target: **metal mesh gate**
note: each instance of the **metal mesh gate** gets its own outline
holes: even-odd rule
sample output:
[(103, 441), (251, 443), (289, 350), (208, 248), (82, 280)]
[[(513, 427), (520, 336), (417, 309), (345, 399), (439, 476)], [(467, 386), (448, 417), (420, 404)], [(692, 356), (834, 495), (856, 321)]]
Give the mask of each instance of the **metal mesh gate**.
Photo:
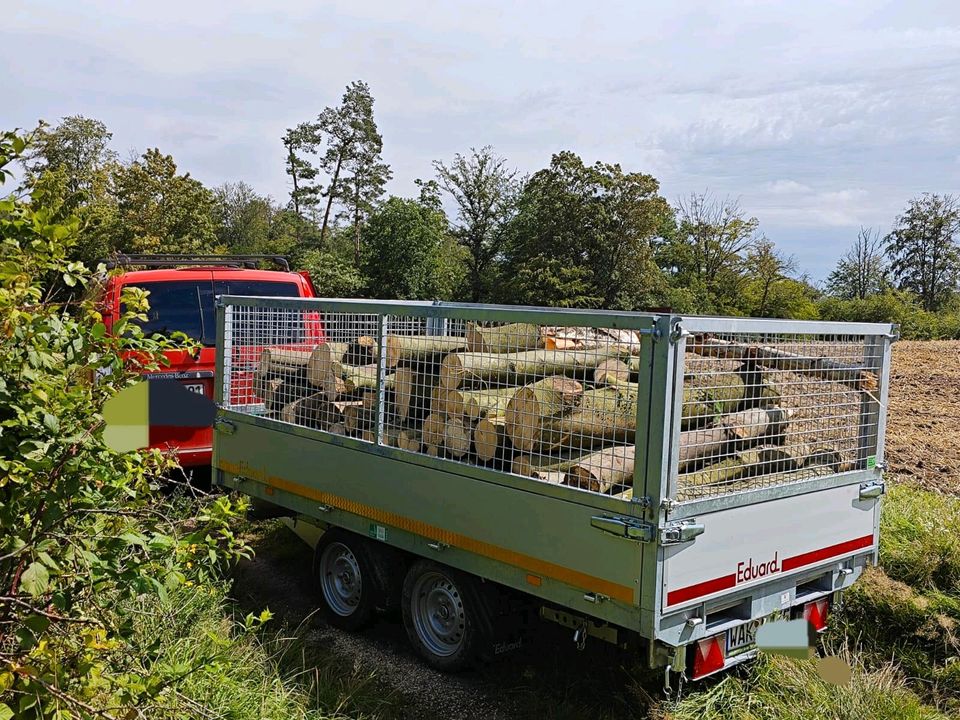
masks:
[(786, 484), (847, 471), (864, 469), (876, 462), (885, 352), (884, 336), (783, 332), (699, 332), (696, 318), (682, 323), (688, 334), (678, 347), (680, 383), (675, 424), (676, 500), (685, 501)]

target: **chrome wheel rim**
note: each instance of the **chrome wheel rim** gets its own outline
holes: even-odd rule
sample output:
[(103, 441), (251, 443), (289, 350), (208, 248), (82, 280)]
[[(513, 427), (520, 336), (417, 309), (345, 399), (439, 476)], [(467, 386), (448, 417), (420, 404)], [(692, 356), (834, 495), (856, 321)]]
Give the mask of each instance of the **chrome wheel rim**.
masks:
[(324, 548), (320, 560), (320, 581), (324, 598), (328, 606), (339, 616), (347, 617), (353, 614), (360, 602), (362, 589), (362, 580), (358, 562), (351, 550), (343, 543), (335, 542)]
[(412, 617), (418, 637), (430, 652), (436, 656), (447, 657), (456, 653), (463, 646), (466, 619), (462, 597), (458, 587), (446, 576), (437, 572), (427, 572), (419, 577), (414, 584), (411, 600), (412, 604)]

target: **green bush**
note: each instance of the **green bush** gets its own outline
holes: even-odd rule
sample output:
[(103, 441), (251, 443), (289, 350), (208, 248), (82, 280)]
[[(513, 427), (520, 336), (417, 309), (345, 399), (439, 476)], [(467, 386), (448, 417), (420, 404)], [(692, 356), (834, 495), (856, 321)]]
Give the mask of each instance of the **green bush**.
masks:
[[(222, 563), (246, 550), (229, 530), (237, 509), (226, 497), (190, 502), (181, 513), (170, 512), (159, 502), (158, 481), (171, 462), (156, 452), (116, 453), (102, 439), (104, 401), (139, 379), (138, 370), (155, 368), (170, 341), (144, 338), (134, 322), (146, 307), (144, 293), (125, 295), (126, 310), (115, 322), (110, 336), (97, 309), (96, 292), (81, 298), (80, 290), (94, 290), (95, 277), (84, 265), (67, 259), (76, 239), (79, 224), (34, 187), (26, 200), (18, 193), (0, 200), (0, 613), (0, 718), (65, 718), (102, 713), (123, 717), (158, 695), (172, 678), (166, 671), (138, 672), (129, 641), (132, 618), (119, 616), (113, 608), (141, 597), (162, 601), (179, 587), (218, 575)], [(23, 154), (27, 140), (9, 133), (0, 135), (0, 183), (8, 176), (3, 167)], [(51, 287), (65, 287), (66, 302), (52, 302)]]
[(825, 297), (818, 301), (817, 308), (822, 319), (833, 321), (868, 322), (890, 322), (899, 324), (901, 336), (907, 339), (960, 339), (960, 303), (954, 301), (936, 313), (923, 310), (915, 296), (906, 292), (891, 290), (861, 299), (844, 299), (836, 297)]

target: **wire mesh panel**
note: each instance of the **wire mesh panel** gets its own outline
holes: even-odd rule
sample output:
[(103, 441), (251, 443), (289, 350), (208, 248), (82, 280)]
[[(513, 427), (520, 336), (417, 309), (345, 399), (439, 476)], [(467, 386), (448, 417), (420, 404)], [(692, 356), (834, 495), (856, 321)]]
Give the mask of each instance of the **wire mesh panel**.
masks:
[(631, 497), (638, 415), (639, 378), (643, 346), (640, 331), (571, 324), (560, 326), (543, 322), (477, 322), (460, 312), (451, 318), (438, 311), (425, 314), (330, 312), (338, 303), (263, 299), (229, 305), (225, 314), (223, 399), (225, 408), (406, 450), (603, 494)]
[(786, 333), (694, 333), (686, 338), (682, 362), (683, 377), (680, 404), (677, 463), (677, 500), (684, 501), (785, 484), (867, 467), (876, 460), (884, 345), (877, 336)]
[(230, 340), (224, 346), (229, 355), (224, 362), (223, 406), (234, 411), (268, 417), (283, 422), (345, 435), (350, 434), (371, 442), (376, 406), (378, 340), (381, 316), (377, 314), (322, 313), (311, 307), (272, 306), (265, 300), (262, 305), (231, 305), (226, 316), (225, 338)]
[[(431, 332), (420, 334), (388, 334), (384, 340), (385, 421), (381, 441), (410, 451), (482, 466), (599, 493), (620, 494), (631, 491), (633, 478), (641, 340), (638, 331), (594, 327), (558, 326), (524, 322), (453, 322), (432, 324)], [(417, 325), (413, 317), (390, 315), (387, 326)]]

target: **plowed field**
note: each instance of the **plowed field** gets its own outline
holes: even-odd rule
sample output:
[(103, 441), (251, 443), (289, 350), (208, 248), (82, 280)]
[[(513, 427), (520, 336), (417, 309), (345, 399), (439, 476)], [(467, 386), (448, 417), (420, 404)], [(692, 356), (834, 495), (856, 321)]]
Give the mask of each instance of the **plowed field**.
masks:
[(891, 374), (891, 384), (886, 442), (886, 458), (890, 469), (897, 480), (917, 483), (927, 488), (960, 494), (960, 341), (901, 341), (894, 344)]

